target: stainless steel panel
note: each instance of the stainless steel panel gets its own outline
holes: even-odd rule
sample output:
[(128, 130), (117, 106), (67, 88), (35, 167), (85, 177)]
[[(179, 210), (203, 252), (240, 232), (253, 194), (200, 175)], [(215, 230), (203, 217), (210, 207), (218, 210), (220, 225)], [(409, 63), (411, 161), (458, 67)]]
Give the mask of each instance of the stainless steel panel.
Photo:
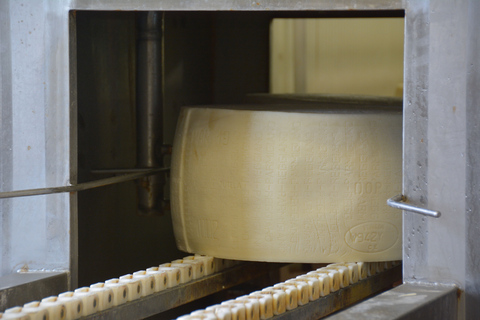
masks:
[[(428, 141), (427, 137), (428, 117), (427, 99), (429, 60), (429, 15), (427, 1), (409, 1), (406, 13), (405, 59), (404, 96), (404, 131), (403, 186), (403, 194), (407, 196), (412, 203), (425, 207), (429, 205), (427, 189), (428, 184), (427, 175), (427, 155)], [(423, 269), (427, 262), (425, 252), (430, 244), (427, 242), (428, 228), (427, 218), (415, 215), (404, 213), (403, 254), (403, 265), (404, 279), (409, 280), (417, 276), (421, 279), (424, 273)]]
[[(480, 65), (480, 39), (478, 31), (480, 30), (480, 20), (478, 16), (480, 13), (480, 1), (470, 1), (468, 5), (468, 12), (466, 16), (468, 20), (468, 26), (466, 32), (467, 41), (466, 46), (467, 53), (465, 58), (466, 70), (466, 147), (466, 151), (464, 157), (466, 164), (465, 200), (466, 230), (464, 240), (466, 244), (466, 251), (465, 290), (466, 292), (465, 303), (467, 307), (465, 317), (467, 319), (476, 319), (480, 318), (480, 248), (479, 244), (480, 230), (480, 199), (479, 195), (480, 181)], [(463, 240), (460, 236), (459, 241)]]
[[(2, 182), (1, 191), (5, 191), (52, 186), (67, 185), (70, 181), (70, 151), (72, 146), (70, 142), (69, 60), (68, 45), (68, 14), (64, 7), (48, 1), (25, 2), (13, 0), (2, 1), (0, 10), (2, 15), (0, 26), (1, 66), (0, 95), (2, 119), (0, 146), (2, 157)], [(0, 255), (1, 275), (9, 274), (19, 270), (68, 270), (70, 265), (70, 208), (69, 204), (74, 195), (63, 194), (38, 197), (33, 198), (1, 200), (0, 220), (2, 232), (2, 250)]]
[(335, 315), (325, 318), (329, 320), (363, 320), (380, 319), (403, 320), (452, 320), (456, 319), (457, 295), (457, 288), (445, 286), (432, 286), (405, 284), (369, 299)]
[(155, 0), (148, 0), (144, 1), (136, 0), (106, 0), (102, 1), (94, 0), (71, 0), (69, 7), (73, 9), (86, 10), (196, 10), (205, 10), (209, 11), (230, 10), (383, 10), (402, 9), (404, 6), (404, 0), (307, 0), (303, 1), (279, 0), (270, 0), (256, 1), (238, 0), (216, 1), (166, 0), (161, 1)]
[(2, 311), (8, 308), (19, 306), (32, 301), (39, 300), (45, 297), (56, 295), (67, 290), (68, 284), (68, 274), (60, 272), (43, 272), (41, 273), (19, 273), (11, 274), (6, 276), (0, 277), (0, 310)]
[(478, 52), (478, 17), (480, 8), (476, 0), (451, 1), (413, 1), (406, 2), (405, 98), (404, 125), (404, 194), (412, 204), (435, 209), (443, 213), (437, 220), (405, 213), (404, 218), (404, 281), (416, 283), (421, 282), (455, 284), (464, 292), (460, 297), (458, 315), (460, 319), (480, 319), (478, 304), (480, 300), (480, 278), (478, 259), (480, 255), (480, 246), (476, 245), (480, 223), (477, 210), (480, 206), (477, 183), (480, 175), (477, 164), (480, 158), (480, 149), (475, 141), (479, 139), (478, 120), (480, 92), (476, 89), (479, 85)]
[[(425, 1), (407, 0), (406, 13), (404, 147), (404, 194), (416, 204), (442, 211), (442, 217), (433, 221), (418, 216), (404, 215), (404, 275), (407, 282), (417, 281), (455, 283), (466, 291), (459, 310), (461, 317), (479, 318), (480, 288), (479, 251), (478, 240), (480, 200), (478, 196), (480, 140), (478, 131), (479, 77), (478, 2), (474, 0), (450, 1)], [(76, 182), (76, 140), (75, 69), (69, 53), (69, 10), (302, 10), (360, 10), (403, 9), (404, 1), (345, 1), (324, 0), (320, 1), (239, 1), (114, 1), (80, 0), (67, 2), (10, 0), (0, 2), (0, 41), (1, 161), (1, 190), (65, 185)], [(1, 200), (1, 236), (0, 275), (8, 274), (23, 267), (31, 269), (74, 269), (76, 264), (75, 227), (76, 195), (66, 194), (25, 199)], [(178, 65), (177, 71), (178, 79), (183, 79), (182, 66)], [(31, 237), (15, 237), (19, 234), (31, 234)], [(464, 300), (467, 304), (463, 314)]]
[[(12, 141), (13, 137), (12, 122), (12, 70), (10, 22), (10, 2), (4, 1), (0, 3), (0, 107), (0, 132), (1, 136), (0, 143), (0, 191), (5, 191), (12, 190), (13, 181), (12, 172), (13, 162)], [(10, 263), (11, 252), (10, 241), (12, 231), (10, 226), (11, 222), (11, 209), (12, 201), (7, 199), (0, 201), (0, 231), (2, 235), (0, 238), (0, 246), (1, 250), (0, 257), (0, 276), (10, 273), (12, 269)]]

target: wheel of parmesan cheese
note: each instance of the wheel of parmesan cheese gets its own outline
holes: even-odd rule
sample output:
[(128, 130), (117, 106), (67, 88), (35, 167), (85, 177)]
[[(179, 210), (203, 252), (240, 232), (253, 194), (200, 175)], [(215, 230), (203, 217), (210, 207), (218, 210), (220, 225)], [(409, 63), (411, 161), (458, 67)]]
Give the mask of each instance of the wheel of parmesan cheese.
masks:
[(388, 198), (401, 192), (402, 152), (402, 115), (399, 111), (343, 109), (339, 112), (329, 110), (275, 111), (202, 107), (182, 108), (174, 142), (171, 173), (171, 196), (173, 225), (177, 245), (180, 250), (228, 259), (277, 262), (325, 263), (351, 261), (381, 261), (402, 259), (402, 218), (400, 212), (385, 205)]

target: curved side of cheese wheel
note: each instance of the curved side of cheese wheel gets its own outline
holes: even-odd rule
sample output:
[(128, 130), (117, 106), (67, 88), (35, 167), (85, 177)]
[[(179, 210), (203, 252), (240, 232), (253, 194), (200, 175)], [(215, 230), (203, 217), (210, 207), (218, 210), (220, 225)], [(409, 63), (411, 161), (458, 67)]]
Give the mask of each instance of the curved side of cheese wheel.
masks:
[(400, 113), (307, 113), (191, 108), (184, 108), (181, 113), (173, 148), (171, 178), (172, 217), (177, 245), (183, 251), (230, 259), (261, 261), (326, 263), (348, 261), (381, 261), (401, 259), (402, 214), (386, 205), (386, 199), (401, 192), (402, 152), (402, 117)]

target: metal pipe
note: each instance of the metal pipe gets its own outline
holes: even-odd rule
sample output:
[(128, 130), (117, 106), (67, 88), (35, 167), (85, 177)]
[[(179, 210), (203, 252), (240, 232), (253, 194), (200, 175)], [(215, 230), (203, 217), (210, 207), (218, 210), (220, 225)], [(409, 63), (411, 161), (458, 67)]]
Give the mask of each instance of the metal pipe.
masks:
[[(161, 26), (162, 16), (160, 12), (149, 11), (139, 13), (138, 20), (136, 91), (137, 140), (137, 167), (148, 168), (155, 168), (162, 167), (163, 163), (162, 155), (155, 152), (161, 149), (163, 142), (163, 123), (161, 78)], [(163, 190), (165, 182), (165, 175), (153, 175), (139, 180), (138, 189), (138, 200), (139, 214), (146, 215), (162, 215)]]
[(76, 192), (105, 186), (138, 179), (157, 174), (169, 170), (169, 168), (157, 168), (153, 169), (146, 169), (140, 170), (120, 176), (113, 177), (91, 181), (74, 185), (53, 187), (19, 190), (0, 192), (0, 199), (20, 197), (44, 195), (69, 192)]

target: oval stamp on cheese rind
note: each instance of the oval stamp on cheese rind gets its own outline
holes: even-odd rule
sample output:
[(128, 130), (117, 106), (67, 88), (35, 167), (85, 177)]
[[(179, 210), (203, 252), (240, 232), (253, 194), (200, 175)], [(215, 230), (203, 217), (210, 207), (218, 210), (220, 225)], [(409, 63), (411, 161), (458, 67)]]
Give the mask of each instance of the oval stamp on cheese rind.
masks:
[(390, 223), (380, 221), (376, 222), (366, 222), (353, 227), (345, 233), (345, 241), (349, 247), (357, 251), (368, 253), (378, 253), (389, 249), (397, 242), (399, 233), (396, 227)]

